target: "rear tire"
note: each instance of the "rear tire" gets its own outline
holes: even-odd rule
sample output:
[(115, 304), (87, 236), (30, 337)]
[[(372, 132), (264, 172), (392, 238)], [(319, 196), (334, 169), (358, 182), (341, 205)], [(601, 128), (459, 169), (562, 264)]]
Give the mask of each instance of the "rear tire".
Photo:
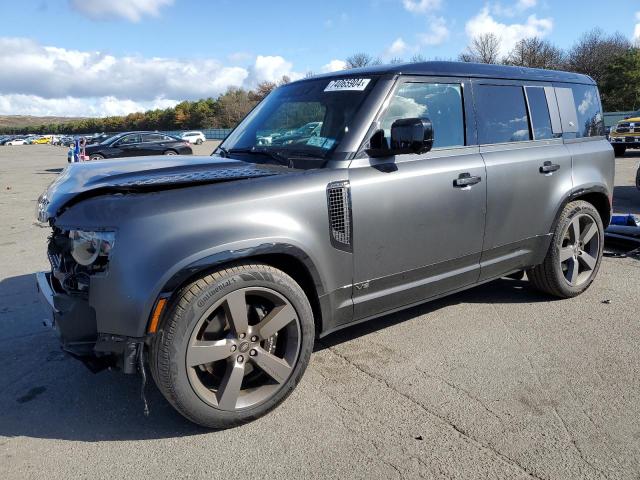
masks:
[(103, 160), (105, 157), (103, 155), (99, 154), (94, 154), (89, 156), (91, 161), (98, 160)]
[(626, 146), (622, 145), (614, 145), (613, 148), (614, 148), (614, 152), (616, 157), (624, 157), (626, 150)]
[(197, 145), (201, 145), (203, 143), (202, 139), (198, 139), (196, 142)]
[(180, 290), (163, 318), (150, 346), (149, 361), (153, 377), (162, 393), (175, 409), (192, 422), (208, 428), (230, 428), (257, 419), (279, 405), (293, 390), (301, 378), (308, 364), (313, 347), (315, 331), (311, 306), (301, 287), (290, 277), (283, 272), (267, 265), (242, 263), (227, 267), (197, 280)]
[(165, 155), (178, 155), (178, 153), (176, 151), (172, 150), (168, 150), (163, 153)]
[(527, 276), (534, 287), (541, 291), (560, 298), (571, 298), (583, 293), (591, 284), (595, 278), (601, 263), (604, 241), (604, 229), (600, 215), (593, 205), (584, 201), (575, 201), (570, 203), (563, 209), (553, 235), (549, 249), (543, 263), (527, 271)]

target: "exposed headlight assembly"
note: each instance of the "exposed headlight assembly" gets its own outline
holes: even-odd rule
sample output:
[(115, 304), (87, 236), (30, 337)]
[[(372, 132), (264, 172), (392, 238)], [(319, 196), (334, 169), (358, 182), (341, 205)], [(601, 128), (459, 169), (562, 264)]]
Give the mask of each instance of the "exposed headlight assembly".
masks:
[[(115, 232), (111, 231), (92, 231), (72, 230), (68, 232), (71, 243), (71, 254), (73, 258), (79, 265), (88, 266), (92, 265), (96, 263), (106, 263), (115, 243)], [(102, 262), (97, 261), (102, 259)]]

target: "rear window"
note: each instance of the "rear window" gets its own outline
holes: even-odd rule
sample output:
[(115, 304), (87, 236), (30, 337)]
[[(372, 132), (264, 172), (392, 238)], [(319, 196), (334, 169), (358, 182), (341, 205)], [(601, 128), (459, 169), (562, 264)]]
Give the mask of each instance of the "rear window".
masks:
[(605, 135), (605, 129), (601, 106), (597, 88), (591, 85), (572, 85), (571, 88), (573, 92), (577, 113), (578, 123), (578, 127), (577, 138), (600, 136)]
[(144, 134), (143, 137), (143, 142), (158, 142), (167, 141), (168, 137), (164, 135), (160, 134), (154, 134)]
[(490, 144), (526, 141), (531, 139), (528, 116), (523, 87), (507, 85), (479, 85), (476, 96), (479, 143), (484, 144)]

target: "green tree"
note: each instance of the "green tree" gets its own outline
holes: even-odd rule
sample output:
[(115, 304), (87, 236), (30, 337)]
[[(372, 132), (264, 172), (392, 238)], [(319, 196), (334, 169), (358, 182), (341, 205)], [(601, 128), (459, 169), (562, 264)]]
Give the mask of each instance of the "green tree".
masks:
[(640, 48), (635, 47), (630, 49), (626, 52), (614, 58), (608, 68), (600, 85), (600, 89), (604, 111), (623, 111), (636, 110), (640, 108)]

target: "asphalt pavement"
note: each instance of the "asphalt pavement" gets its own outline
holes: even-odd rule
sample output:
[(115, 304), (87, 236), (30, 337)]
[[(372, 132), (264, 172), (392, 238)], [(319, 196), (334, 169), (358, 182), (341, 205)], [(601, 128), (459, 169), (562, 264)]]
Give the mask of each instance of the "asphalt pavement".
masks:
[[(605, 258), (598, 279), (584, 295), (570, 300), (553, 300), (532, 290), (526, 281), (501, 280), (428, 304), (345, 330), (319, 342), (301, 384), (283, 405), (256, 422), (227, 431), (206, 431), (187, 422), (169, 406), (152, 384), (147, 388), (152, 413), (145, 418), (140, 397), (140, 378), (109, 371), (95, 375), (60, 351), (55, 333), (42, 324), (48, 314), (36, 295), (34, 272), (49, 268), (44, 249), (49, 231), (33, 223), (37, 197), (66, 164), (66, 149), (44, 145), (0, 148), (0, 479), (134, 478), (298, 478), (373, 479), (420, 478), (493, 479), (640, 479), (640, 260), (632, 258)], [(615, 210), (640, 213), (640, 192), (633, 186), (640, 153), (633, 152), (617, 162)], [(206, 144), (196, 150), (209, 154), (213, 145)]]

